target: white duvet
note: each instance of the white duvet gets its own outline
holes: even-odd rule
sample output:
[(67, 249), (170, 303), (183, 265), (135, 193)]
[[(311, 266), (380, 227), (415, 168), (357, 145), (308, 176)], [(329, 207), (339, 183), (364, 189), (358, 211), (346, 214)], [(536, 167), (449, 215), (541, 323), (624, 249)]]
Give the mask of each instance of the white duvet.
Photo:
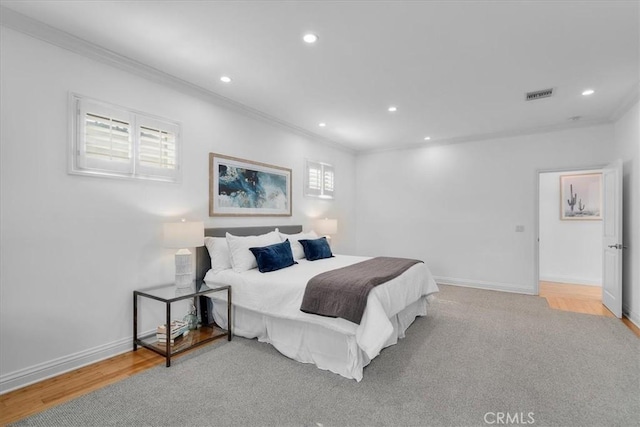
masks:
[(360, 325), (338, 318), (332, 318), (300, 312), (300, 306), (308, 280), (320, 273), (360, 262), (371, 258), (340, 255), (334, 257), (315, 261), (299, 260), (297, 265), (273, 272), (261, 273), (256, 269), (240, 273), (228, 269), (214, 274), (211, 270), (205, 277), (205, 282), (231, 285), (233, 305), (275, 317), (297, 320), (302, 322), (318, 324), (346, 335), (355, 335), (357, 345), (372, 359), (377, 355), (394, 332), (390, 318), (422, 297), (438, 291), (438, 288), (429, 270), (424, 263), (416, 264), (398, 277), (376, 287), (369, 294), (366, 307)]

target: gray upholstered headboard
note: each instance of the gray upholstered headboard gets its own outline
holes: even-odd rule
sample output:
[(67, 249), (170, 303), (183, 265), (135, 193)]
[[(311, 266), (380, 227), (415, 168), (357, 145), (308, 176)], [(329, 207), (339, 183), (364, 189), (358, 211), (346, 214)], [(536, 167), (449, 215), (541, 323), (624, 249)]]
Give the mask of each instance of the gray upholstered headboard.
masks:
[[(302, 225), (285, 225), (283, 226), (264, 226), (244, 227), (222, 228), (209, 228), (205, 229), (205, 236), (216, 237), (225, 237), (227, 232), (234, 235), (239, 236), (261, 235), (274, 230), (277, 228), (282, 232), (288, 234), (294, 234), (302, 232)], [(204, 277), (211, 267), (211, 259), (205, 246), (196, 248), (196, 281), (199, 282), (204, 279)]]

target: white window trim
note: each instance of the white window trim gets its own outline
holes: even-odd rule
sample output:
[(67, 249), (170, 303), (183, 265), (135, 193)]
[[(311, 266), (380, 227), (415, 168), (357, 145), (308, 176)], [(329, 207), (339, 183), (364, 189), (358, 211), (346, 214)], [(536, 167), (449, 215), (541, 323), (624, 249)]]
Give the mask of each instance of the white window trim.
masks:
[[(304, 182), (304, 195), (307, 197), (317, 198), (330, 200), (334, 199), (335, 187), (335, 170), (333, 165), (323, 162), (305, 159)], [(320, 189), (311, 188), (310, 185), (309, 175), (311, 167), (319, 167), (321, 172), (320, 175)], [(331, 191), (325, 188), (325, 173), (331, 172), (333, 176), (333, 190)]]
[[(171, 120), (101, 101), (75, 93), (69, 93), (69, 139), (68, 174), (121, 179), (149, 180), (176, 183), (180, 183), (182, 176), (182, 140), (181, 123)], [(91, 103), (101, 109), (105, 115), (126, 120), (130, 122), (132, 145), (132, 155), (131, 166), (124, 162), (121, 168), (110, 163), (105, 169), (100, 167), (100, 161), (93, 159), (90, 164), (83, 164), (84, 157), (80, 155), (84, 149), (83, 139), (84, 115), (83, 101)], [(150, 168), (139, 164), (139, 132), (140, 126), (156, 126), (168, 131), (174, 132), (176, 136), (176, 169), (173, 171)]]

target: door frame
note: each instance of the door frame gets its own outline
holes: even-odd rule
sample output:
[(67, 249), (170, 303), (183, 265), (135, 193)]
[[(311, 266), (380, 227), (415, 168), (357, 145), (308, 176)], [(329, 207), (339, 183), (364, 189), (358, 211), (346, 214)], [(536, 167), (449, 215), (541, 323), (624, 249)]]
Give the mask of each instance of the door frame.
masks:
[(534, 206), (534, 249), (533, 288), (533, 295), (539, 295), (539, 269), (540, 247), (539, 243), (540, 225), (540, 215), (539, 211), (540, 199), (540, 175), (544, 173), (572, 172), (586, 170), (603, 170), (608, 164), (597, 164), (595, 165), (550, 168), (542, 169), (537, 169), (535, 173), (535, 184), (536, 188)]

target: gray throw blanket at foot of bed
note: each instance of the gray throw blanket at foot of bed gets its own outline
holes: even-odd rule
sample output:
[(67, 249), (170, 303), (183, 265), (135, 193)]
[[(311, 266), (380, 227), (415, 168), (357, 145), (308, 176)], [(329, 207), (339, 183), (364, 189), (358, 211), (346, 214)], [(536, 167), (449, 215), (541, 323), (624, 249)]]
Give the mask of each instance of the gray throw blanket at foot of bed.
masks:
[(376, 286), (397, 277), (414, 265), (423, 261), (411, 259), (386, 257), (377, 257), (356, 264), (322, 273), (310, 279), (306, 287), (300, 310), (307, 313), (331, 317), (339, 317), (360, 324), (366, 305), (369, 292)]

